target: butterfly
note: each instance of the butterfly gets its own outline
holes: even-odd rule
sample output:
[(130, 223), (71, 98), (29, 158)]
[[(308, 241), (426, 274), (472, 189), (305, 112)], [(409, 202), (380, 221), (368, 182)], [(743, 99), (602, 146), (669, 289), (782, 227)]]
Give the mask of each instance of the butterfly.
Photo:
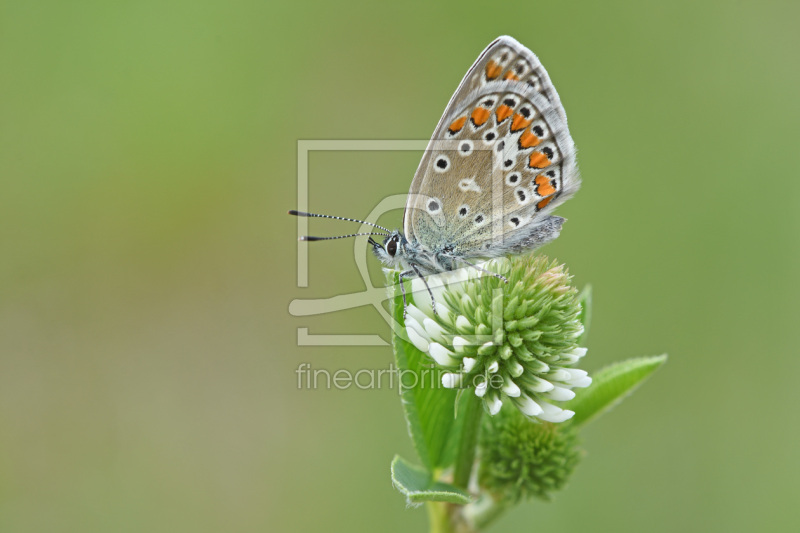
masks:
[[(450, 100), (434, 132), (412, 181), (403, 217), (403, 232), (354, 219), (294, 211), (288, 213), (299, 216), (331, 218), (365, 223), (386, 232), (348, 235), (337, 237), (304, 237), (300, 240), (313, 241), (367, 235), (373, 252), (386, 266), (400, 270), (399, 278), (405, 304), (404, 278), (419, 277), (425, 282), (425, 276), (466, 266), (477, 269), (505, 280), (503, 276), (485, 270), (474, 262), (533, 250), (557, 238), (566, 219), (549, 214), (578, 190), (580, 183), (575, 147), (567, 125), (567, 117), (555, 88), (536, 55), (513, 38), (501, 36), (488, 45), (468, 71)], [(372, 239), (374, 235), (384, 236), (382, 243)], [(436, 302), (428, 286), (434, 311)]]

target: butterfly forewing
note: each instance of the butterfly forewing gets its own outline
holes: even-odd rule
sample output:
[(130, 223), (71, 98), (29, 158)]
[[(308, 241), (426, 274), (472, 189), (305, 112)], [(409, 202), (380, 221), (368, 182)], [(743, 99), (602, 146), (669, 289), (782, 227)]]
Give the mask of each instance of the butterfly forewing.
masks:
[(461, 257), (488, 257), (504, 254), (523, 242), (552, 209), (576, 191), (579, 185), (574, 146), (566, 122), (566, 116), (548, 76), (535, 55), (511, 38), (502, 37), (490, 45), (469, 71), (453, 97), (436, 129), (413, 180), (404, 217), (404, 228), (407, 237), (418, 240), (427, 250), (436, 251), (444, 248)]

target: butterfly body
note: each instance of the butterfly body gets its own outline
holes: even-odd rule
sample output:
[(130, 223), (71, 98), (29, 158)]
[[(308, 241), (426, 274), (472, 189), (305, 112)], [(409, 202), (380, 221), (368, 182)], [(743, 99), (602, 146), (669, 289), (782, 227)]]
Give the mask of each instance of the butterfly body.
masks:
[(383, 240), (383, 245), (371, 239), (374, 254), (387, 266), (391, 268), (406, 270), (413, 270), (415, 266), (423, 276), (456, 269), (453, 259), (450, 255), (451, 251), (445, 243), (441, 243), (437, 249), (427, 249), (416, 240), (409, 241), (399, 230), (395, 230)]
[(431, 275), (439, 272), (455, 270), (460, 260), (487, 259), (504, 256), (510, 253), (522, 253), (529, 249), (534, 249), (556, 238), (565, 219), (557, 216), (548, 216), (540, 223), (532, 227), (525, 239), (515, 245), (496, 246), (473, 252), (459, 250), (454, 243), (445, 241), (437, 243), (432, 248), (428, 248), (415, 239), (411, 242), (398, 230), (394, 230), (384, 240), (382, 244), (370, 238), (374, 254), (385, 266), (396, 269), (411, 270), (416, 266), (423, 275)]

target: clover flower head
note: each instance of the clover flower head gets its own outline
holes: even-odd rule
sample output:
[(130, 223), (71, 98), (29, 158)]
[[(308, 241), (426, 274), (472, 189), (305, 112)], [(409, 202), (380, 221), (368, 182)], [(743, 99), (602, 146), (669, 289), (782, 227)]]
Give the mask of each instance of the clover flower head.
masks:
[(425, 278), (435, 298), (435, 314), (423, 279), (412, 279), (413, 304), (409, 304), (405, 325), (409, 340), (420, 350), (426, 353), (443, 369), (442, 383), (444, 387), (469, 389), (483, 400), (484, 407), (493, 416), (499, 412), (504, 402), (510, 402), (527, 417), (557, 423), (571, 418), (574, 413), (551, 403), (573, 399), (573, 389), (591, 385), (591, 379), (585, 371), (575, 368), (575, 364), (585, 355), (587, 349), (577, 346), (583, 329), (580, 319), (581, 308), (576, 289), (570, 285), (571, 279), (564, 267), (541, 256), (516, 256), (509, 259), (498, 259), (479, 264), (481, 268), (502, 274), (509, 283), (470, 267)]

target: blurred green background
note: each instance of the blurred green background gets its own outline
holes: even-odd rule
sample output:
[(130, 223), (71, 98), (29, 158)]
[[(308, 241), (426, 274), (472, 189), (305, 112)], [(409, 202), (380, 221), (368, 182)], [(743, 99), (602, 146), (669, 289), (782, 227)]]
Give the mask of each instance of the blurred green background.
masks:
[[(396, 390), (298, 390), (295, 369), (304, 362), (323, 369), (386, 369), (393, 359), (389, 347), (297, 347), (298, 326), (314, 334), (388, 334), (388, 327), (371, 307), (299, 319), (288, 314), (289, 301), (362, 291), (351, 242), (318, 243), (310, 249), (309, 288), (297, 288), (297, 225), (285, 212), (296, 205), (298, 139), (426, 139), (458, 83), (479, 52), (497, 35), (510, 34), (539, 54), (560, 92), (579, 151), (584, 188), (558, 212), (569, 219), (560, 239), (544, 252), (568, 264), (578, 285), (594, 284), (595, 308), (586, 367), (590, 371), (624, 357), (669, 352), (671, 359), (632, 399), (584, 431), (585, 460), (554, 504), (533, 503), (513, 509), (494, 531), (790, 531), (800, 527), (796, 508), (800, 462), (797, 455), (800, 357), (797, 143), (800, 135), (799, 3), (775, 2), (388, 3), (357, 7), (332, 2), (175, 2), (0, 2), (0, 530), (12, 532), (101, 531), (421, 531), (426, 527), (425, 511), (407, 509), (388, 477), (392, 454), (414, 458)], [(313, 152), (309, 164), (311, 210), (363, 217), (385, 196), (406, 192), (420, 156), (417, 152)], [(355, 225), (311, 220), (313, 234), (337, 234)], [(381, 220), (396, 227), (402, 214), (396, 210)], [(371, 258), (373, 282), (381, 283), (380, 270)]]

